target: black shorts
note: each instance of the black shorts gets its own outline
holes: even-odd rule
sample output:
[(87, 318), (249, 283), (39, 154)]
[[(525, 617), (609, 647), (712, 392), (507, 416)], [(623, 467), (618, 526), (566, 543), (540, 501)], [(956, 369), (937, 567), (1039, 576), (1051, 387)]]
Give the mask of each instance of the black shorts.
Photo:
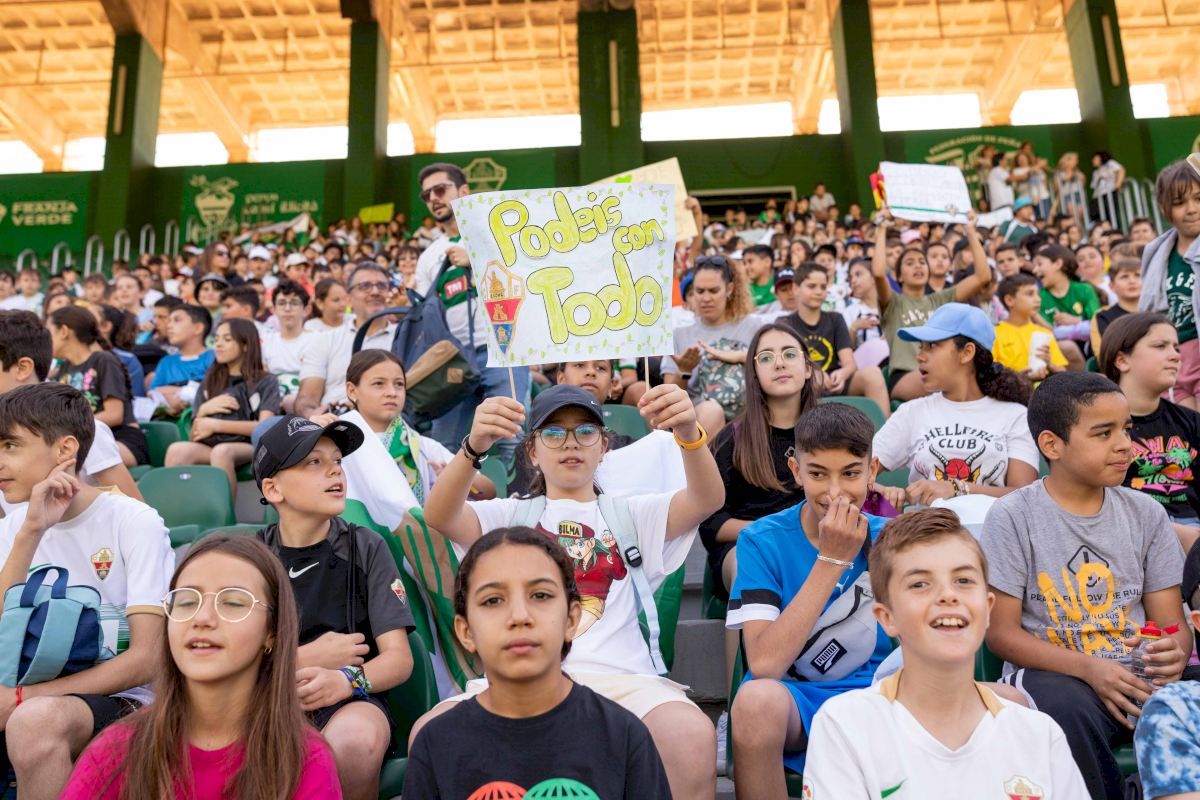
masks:
[(893, 369), (889, 371), (887, 385), (889, 393), (894, 389), (898, 382), (906, 376), (912, 370), (897, 370)]
[(832, 391), (826, 386), (822, 388), (822, 397), (831, 397), (835, 396), (840, 397), (848, 395), (850, 388), (851, 380), (845, 380), (839, 391)]
[(111, 725), (143, 707), (143, 703), (137, 700), (123, 696), (112, 696), (93, 694), (70, 694), (65, 696), (75, 697), (86, 703), (93, 716), (93, 737)]
[(138, 465), (144, 465), (149, 464), (150, 458), (145, 433), (142, 429), (127, 425), (123, 425), (112, 428), (112, 432), (115, 440), (124, 445), (129, 449)]
[[(335, 713), (345, 706), (357, 702), (366, 702), (380, 709), (386, 718), (390, 731), (394, 732), (397, 726), (391, 714), (386, 699), (387, 695), (382, 693), (369, 695), (363, 699), (351, 697), (329, 706), (307, 713), (313, 726), (318, 730), (323, 730)], [(394, 736), (393, 741), (385, 757), (393, 757), (395, 748)]]

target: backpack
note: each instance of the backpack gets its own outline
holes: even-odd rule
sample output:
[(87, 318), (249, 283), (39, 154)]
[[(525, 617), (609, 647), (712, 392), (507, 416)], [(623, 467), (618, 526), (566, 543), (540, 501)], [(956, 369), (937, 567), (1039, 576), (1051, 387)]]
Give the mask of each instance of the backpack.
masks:
[[(480, 381), (476, 358), (473, 330), (474, 309), (470, 292), (467, 299), (468, 313), (471, 320), (469, 351), (450, 333), (446, 320), (444, 305), (435, 290), (424, 296), (412, 290), (406, 290), (411, 306), (387, 308), (373, 315), (358, 328), (351, 353), (359, 352), (371, 324), (380, 317), (396, 315), (401, 317), (390, 349), (405, 364), (406, 380), (406, 410), (413, 414), (425, 416), (439, 416), (476, 391)], [(433, 281), (434, 288), (448, 267), (450, 262), (446, 259)]]
[(877, 622), (872, 611), (874, 597), (871, 589), (869, 572), (864, 571), (819, 617), (814, 624), (811, 635), (795, 661), (787, 670), (787, 675), (795, 680), (824, 682), (841, 680), (865, 664), (874, 652), (877, 640)]
[[(3, 615), (0, 619), (0, 684), (11, 686), (38, 684), (85, 670), (113, 655), (104, 646), (99, 607), (101, 603), (99, 592), (92, 586), (68, 586), (69, 572), (65, 568), (51, 565), (40, 568), (31, 573), (25, 583), (12, 586), (4, 594)], [(52, 585), (44, 585), (51, 572), (58, 572)]]
[[(744, 405), (744, 375), (745, 365), (725, 363), (704, 352), (695, 370), (692, 380), (699, 399), (712, 399), (723, 407), (726, 421), (734, 419), (741, 411)], [(710, 345), (718, 349), (745, 349), (745, 346), (728, 339), (719, 339)]]
[[(642, 630), (656, 673), (665, 677), (668, 673), (660, 647), (660, 628), (654, 594), (645, 573), (632, 515), (626, 498), (601, 494), (597, 498), (601, 515), (616, 540), (625, 563), (635, 592), (636, 604), (645, 621)], [(545, 510), (547, 501), (544, 495), (533, 498), (519, 499), (512, 525), (535, 528)]]

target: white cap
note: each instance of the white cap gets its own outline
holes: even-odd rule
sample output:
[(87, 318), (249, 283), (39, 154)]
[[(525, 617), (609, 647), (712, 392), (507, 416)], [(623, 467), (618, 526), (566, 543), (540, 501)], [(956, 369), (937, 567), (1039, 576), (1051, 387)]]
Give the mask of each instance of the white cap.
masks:
[(285, 268), (308, 263), (308, 259), (301, 253), (292, 253), (287, 256), (284, 263)]
[(252, 260), (254, 259), (271, 260), (271, 255), (269, 250), (265, 247), (261, 245), (256, 245), (249, 250), (248, 258)]

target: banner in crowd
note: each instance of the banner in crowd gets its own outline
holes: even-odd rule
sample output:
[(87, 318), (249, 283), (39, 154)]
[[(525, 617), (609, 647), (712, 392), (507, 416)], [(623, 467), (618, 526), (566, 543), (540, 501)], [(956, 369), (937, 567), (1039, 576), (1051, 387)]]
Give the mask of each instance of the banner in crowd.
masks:
[(594, 182), (593, 185), (613, 183), (620, 184), (647, 184), (670, 185), (675, 186), (675, 199), (674, 206), (676, 233), (677, 239), (686, 240), (697, 235), (694, 217), (685, 205), (688, 195), (678, 158), (673, 157), (666, 160), (649, 164)]
[(74, 253), (83, 248), (87, 230), (87, 209), (94, 175), (89, 173), (61, 173), (53, 174), (0, 176), (0, 257), (15, 259), (18, 254), (26, 249), (32, 249), (43, 263), (58, 242), (66, 242)]
[(881, 162), (880, 169), (885, 189), (887, 203), (894, 216), (911, 221), (946, 222), (967, 222), (965, 212), (973, 206), (962, 171), (956, 167), (925, 164), (902, 164), (891, 162)]
[(281, 164), (235, 164), (189, 168), (184, 173), (181, 218), (185, 230), (197, 224), (205, 231), (251, 228), (287, 221), (305, 213), (320, 221), (325, 188), (325, 162), (315, 161)]
[(472, 263), (477, 292), (489, 318), (488, 367), (502, 367), (599, 358), (633, 358), (671, 352), (673, 342), (670, 305), (675, 229), (673, 185), (609, 184), (596, 186), (472, 194), (451, 203)]

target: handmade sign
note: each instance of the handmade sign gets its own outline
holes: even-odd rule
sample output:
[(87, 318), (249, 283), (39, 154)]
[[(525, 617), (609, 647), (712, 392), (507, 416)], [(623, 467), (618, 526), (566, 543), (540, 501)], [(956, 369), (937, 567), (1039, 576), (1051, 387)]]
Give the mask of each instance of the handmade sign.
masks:
[(666, 160), (649, 164), (596, 181), (591, 185), (610, 184), (642, 184), (671, 185), (676, 189), (673, 202), (677, 239), (688, 240), (698, 234), (693, 213), (687, 209), (685, 205), (688, 195), (677, 156)]
[(451, 202), (470, 258), (477, 292), (489, 320), (488, 367), (507, 367), (582, 359), (631, 358), (669, 353), (673, 346), (670, 300), (675, 232), (674, 189), (671, 185), (612, 184), (595, 186), (471, 194)]
[(966, 183), (961, 170), (957, 167), (925, 164), (903, 164), (884, 161), (879, 167), (886, 190), (886, 201), (895, 217), (915, 221), (963, 223), (967, 221), (966, 213), (972, 206)]

